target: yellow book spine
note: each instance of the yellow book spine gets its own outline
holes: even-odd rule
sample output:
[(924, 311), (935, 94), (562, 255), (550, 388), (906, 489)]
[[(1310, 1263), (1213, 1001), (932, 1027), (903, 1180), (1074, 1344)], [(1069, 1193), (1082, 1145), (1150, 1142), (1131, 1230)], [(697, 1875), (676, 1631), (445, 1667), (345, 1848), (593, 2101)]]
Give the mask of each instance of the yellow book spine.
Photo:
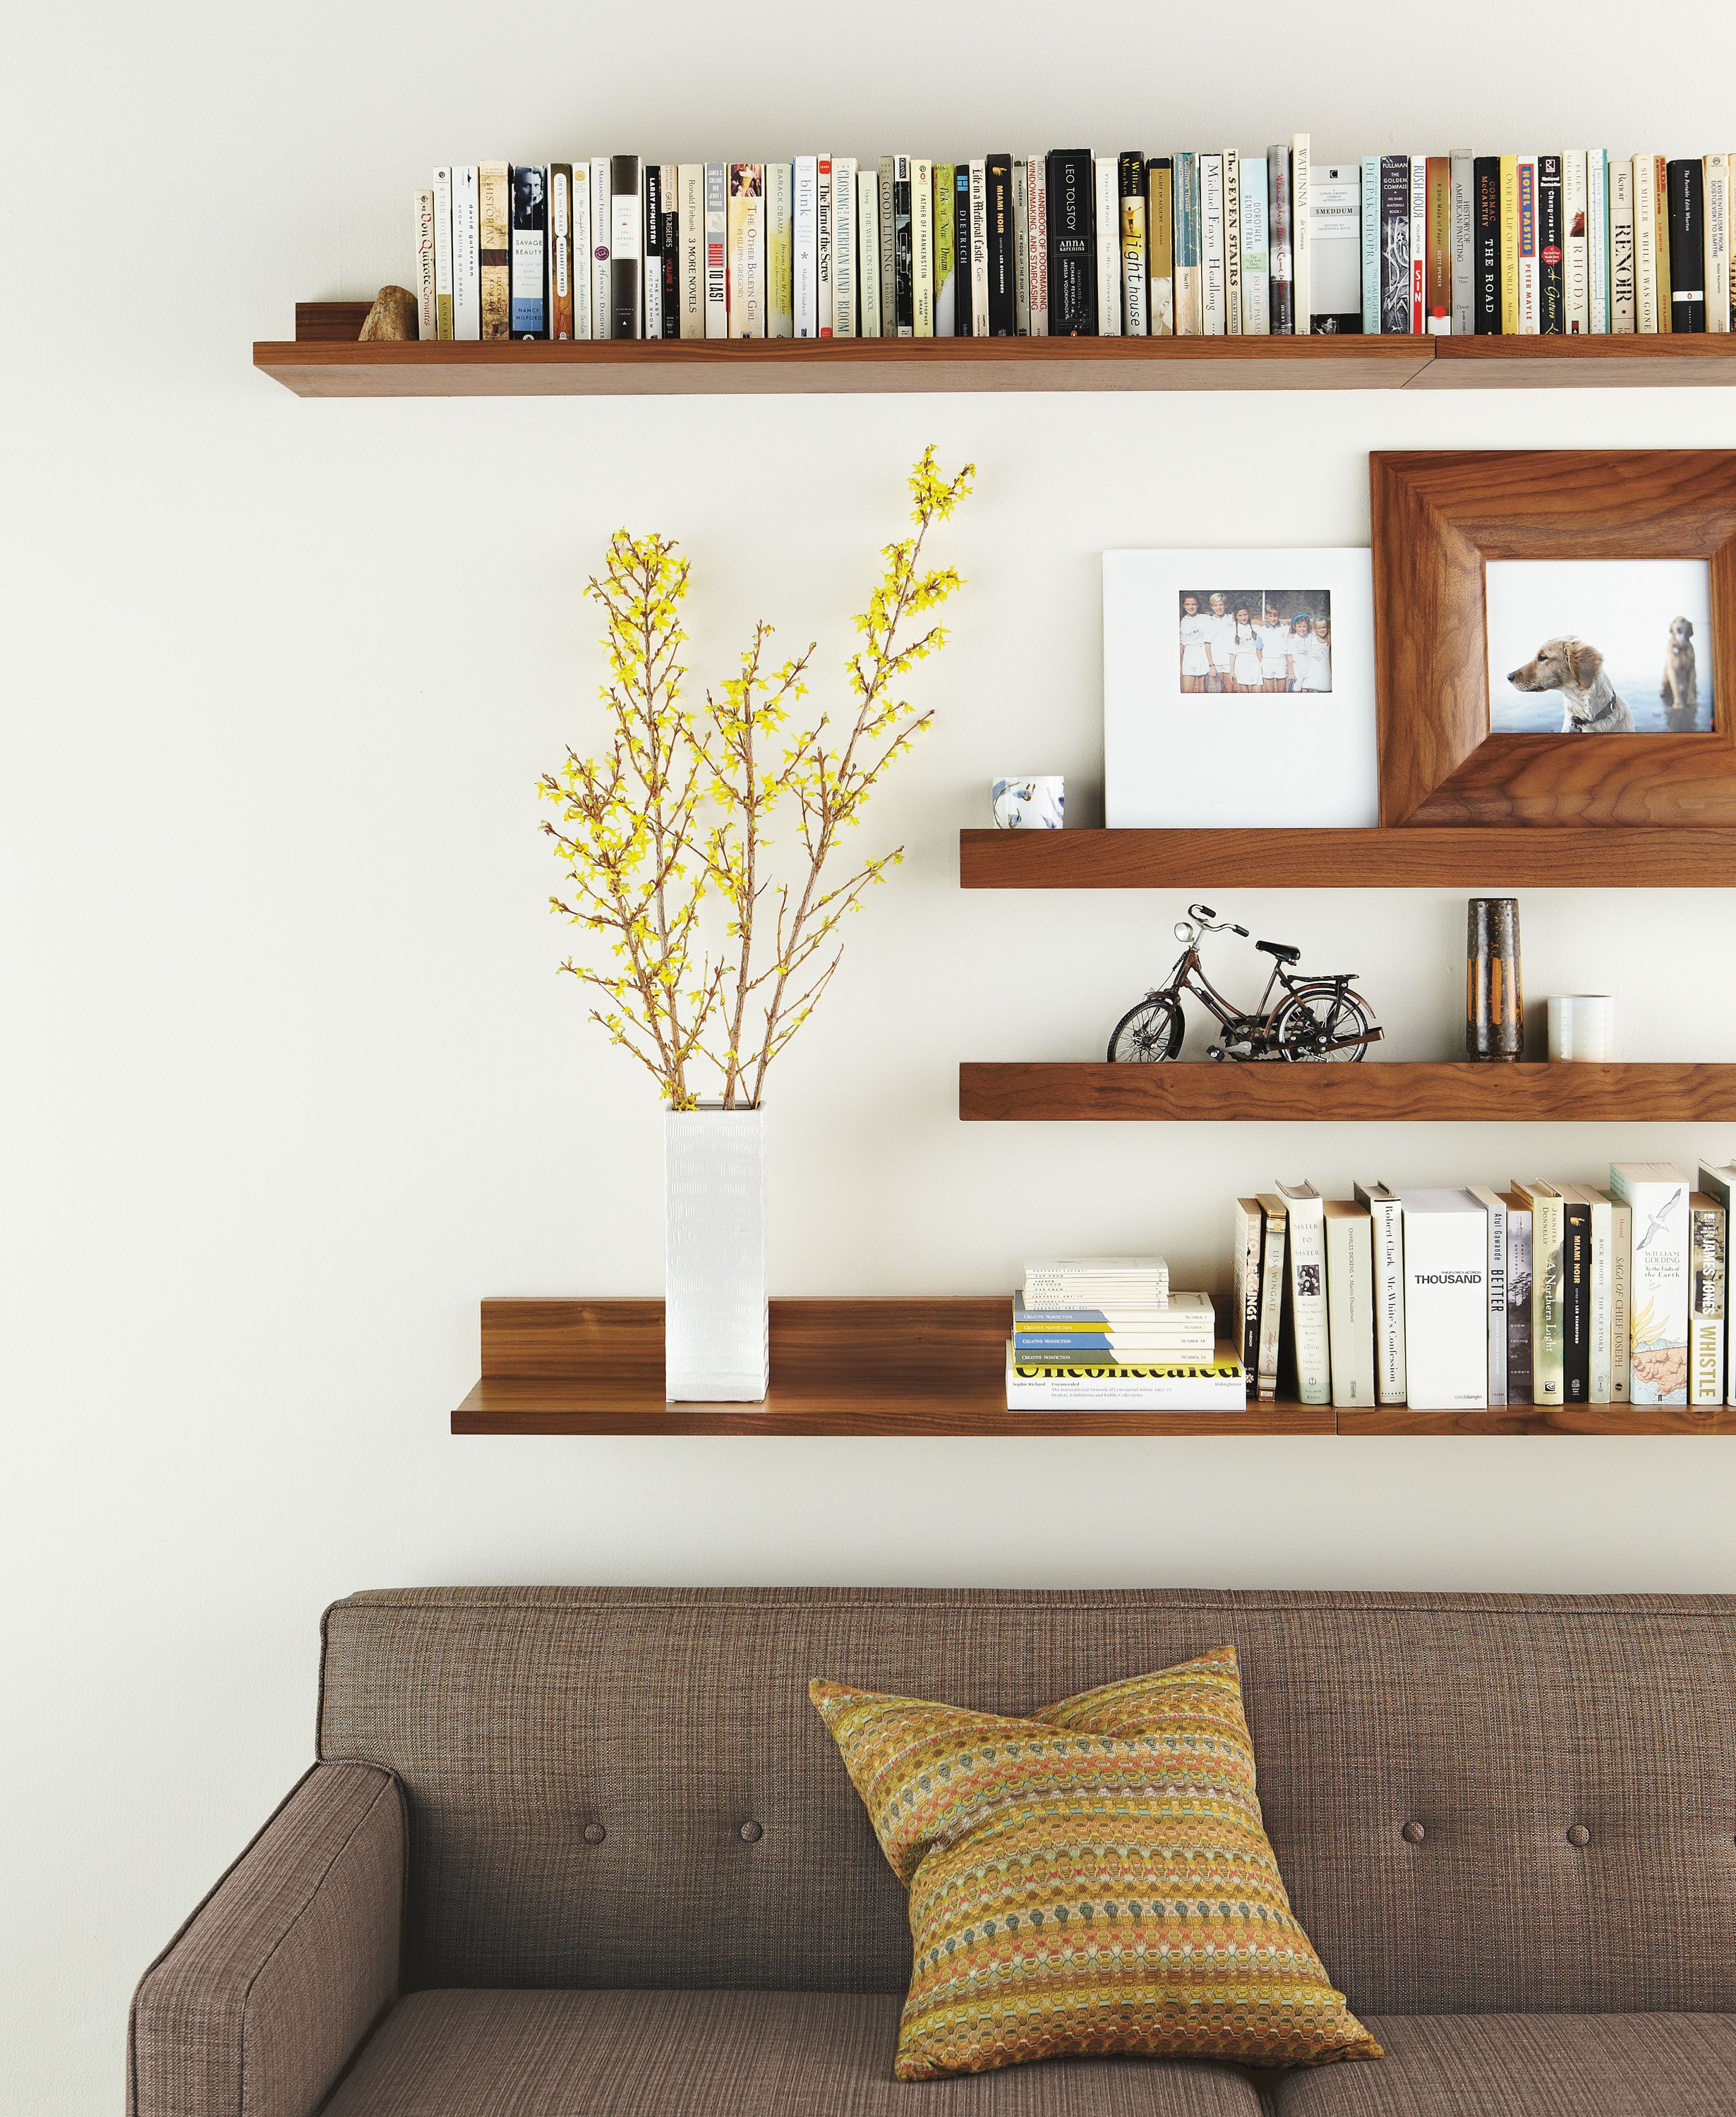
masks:
[(1499, 178), (1501, 293), (1501, 329), (1503, 334), (1517, 334), (1519, 329), (1518, 251), (1519, 196), (1517, 155), (1504, 155), (1500, 157)]

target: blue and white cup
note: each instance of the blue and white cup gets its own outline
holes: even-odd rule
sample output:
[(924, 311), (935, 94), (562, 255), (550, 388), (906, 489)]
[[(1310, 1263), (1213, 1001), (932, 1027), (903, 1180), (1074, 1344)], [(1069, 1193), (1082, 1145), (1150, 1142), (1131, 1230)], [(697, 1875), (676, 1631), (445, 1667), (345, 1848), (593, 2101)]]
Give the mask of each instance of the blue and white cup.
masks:
[(995, 827), (1004, 829), (1037, 828), (1060, 829), (1064, 827), (1064, 778), (1060, 775), (1031, 777), (997, 779), (991, 785), (991, 806)]

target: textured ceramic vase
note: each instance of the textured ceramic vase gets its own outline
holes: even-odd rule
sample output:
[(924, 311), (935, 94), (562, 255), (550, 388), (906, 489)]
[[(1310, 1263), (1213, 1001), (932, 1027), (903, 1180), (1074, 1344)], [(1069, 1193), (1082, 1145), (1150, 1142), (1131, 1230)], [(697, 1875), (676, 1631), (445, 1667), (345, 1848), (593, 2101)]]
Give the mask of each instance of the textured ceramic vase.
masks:
[(703, 1106), (689, 1111), (665, 1111), (666, 1205), (666, 1397), (668, 1401), (759, 1402), (765, 1399), (768, 1382), (768, 1305), (765, 1235), (764, 1111)]
[(1476, 897), (1467, 900), (1467, 971), (1466, 1022), (1466, 1055), (1471, 1059), (1512, 1062), (1523, 1058), (1524, 1031), (1517, 900), (1512, 897)]

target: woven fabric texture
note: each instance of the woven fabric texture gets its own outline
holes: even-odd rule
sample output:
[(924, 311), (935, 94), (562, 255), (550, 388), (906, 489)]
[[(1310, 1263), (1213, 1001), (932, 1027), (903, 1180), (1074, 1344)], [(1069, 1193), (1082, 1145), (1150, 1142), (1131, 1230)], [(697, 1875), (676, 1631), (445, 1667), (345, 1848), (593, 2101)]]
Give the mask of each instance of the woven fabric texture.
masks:
[(1226, 1648), (1010, 1719), (815, 1680), (810, 1694), (837, 1744), (890, 1866), (908, 1889), (914, 1961), (894, 2068), (902, 2080), (922, 2080), (1065, 2055), (1120, 2054), (1214, 2058), (1263, 2067), (1381, 2055), (1330, 1981), (1294, 1915), (1260, 1818), (1254, 1751), (1243, 1711), (1234, 1649)]
[(134, 1996), (129, 2028), (128, 2108), (133, 2117), (312, 2117), (361, 2041), (397, 1994), (405, 1846), (403, 1808), (393, 1779), (376, 1768), (326, 1764), (303, 1779), (146, 1972)]
[(1729, 2117), (1736, 2109), (1736, 2017), (1730, 2014), (1386, 2016), (1369, 2022), (1385, 2044), (1387, 2057), (1380, 2067), (1338, 2069), (1332, 2076), (1290, 2075), (1277, 2084), (1275, 2117)]
[(699, 1991), (423, 1992), (403, 2001), (369, 2045), (324, 2117), (1261, 2117), (1261, 2101), (1246, 2078), (1224, 2065), (1157, 2060), (1071, 2060), (912, 2087), (894, 2081), (890, 2068), (899, 2007), (893, 1995)]

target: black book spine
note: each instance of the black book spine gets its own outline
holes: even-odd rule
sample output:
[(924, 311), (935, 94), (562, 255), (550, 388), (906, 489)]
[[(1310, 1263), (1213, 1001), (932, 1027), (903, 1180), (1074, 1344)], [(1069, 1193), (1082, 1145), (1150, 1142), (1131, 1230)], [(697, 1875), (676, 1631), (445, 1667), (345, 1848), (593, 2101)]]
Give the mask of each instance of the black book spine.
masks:
[(616, 155), (610, 158), (611, 224), (610, 285), (611, 336), (616, 339), (637, 339), (643, 335), (643, 268), (644, 220), (641, 157)]
[(1563, 1267), (1563, 1402), (1583, 1404), (1589, 1400), (1590, 1377), (1591, 1208), (1588, 1201), (1565, 1201)]
[(958, 336), (967, 338), (974, 334), (973, 306), (973, 280), (971, 252), (969, 162), (963, 159), (955, 165), (953, 219), (954, 242), (955, 331)]
[(1411, 177), (1409, 155), (1391, 155), (1382, 158), (1380, 179), (1381, 330), (1384, 334), (1410, 334), (1411, 328), (1410, 199)]
[(1094, 175), (1090, 150), (1055, 150), (1049, 155), (1050, 310), (1051, 335), (1097, 335), (1094, 207)]
[(644, 164), (642, 181), (643, 202), (643, 227), (644, 337), (659, 339), (663, 335), (663, 310), (664, 284), (663, 244), (664, 219), (663, 208), (661, 164), (653, 162)]
[(1010, 155), (994, 154), (986, 159), (989, 335), (1016, 336), (1017, 313), (1012, 159)]
[(1668, 164), (1671, 316), (1668, 328), (1676, 333), (1704, 332), (1707, 328), (1704, 256), (1704, 201), (1702, 165), (1698, 159), (1671, 159)]
[(909, 159), (901, 156), (896, 159), (893, 186), (893, 273), (896, 334), (910, 337), (914, 330), (914, 288), (912, 173)]
[(1540, 334), (1564, 334), (1567, 328), (1566, 297), (1563, 269), (1564, 238), (1562, 156), (1540, 154), (1538, 157), (1537, 195), (1538, 198), (1539, 326)]
[(681, 318), (679, 279), (681, 266), (679, 196), (670, 194), (667, 192), (662, 202), (663, 297), (663, 337), (667, 339), (679, 338)]
[(1475, 334), (1500, 334), (1501, 326), (1500, 168), (1499, 157), (1476, 157), (1474, 165), (1473, 207), (1473, 321)]

